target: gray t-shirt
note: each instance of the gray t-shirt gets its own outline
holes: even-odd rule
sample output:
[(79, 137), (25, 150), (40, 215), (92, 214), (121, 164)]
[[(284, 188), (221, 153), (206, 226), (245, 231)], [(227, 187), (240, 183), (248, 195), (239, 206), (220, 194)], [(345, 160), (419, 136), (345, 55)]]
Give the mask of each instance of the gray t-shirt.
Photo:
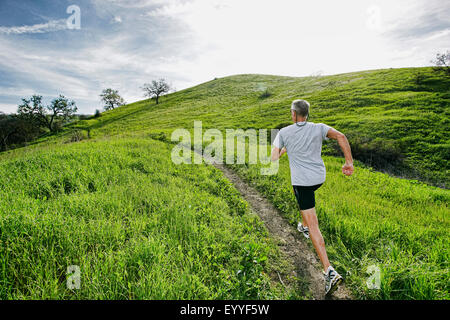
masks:
[(303, 126), (304, 122), (297, 122), (299, 123), (282, 128), (278, 133), (273, 143), (274, 146), (280, 149), (286, 147), (290, 168), (292, 185), (305, 186), (312, 186), (325, 182), (326, 176), (326, 171), (324, 163), (321, 157), (322, 143), (323, 140), (328, 140), (327, 133), (331, 127), (322, 123), (317, 123), (307, 122)]

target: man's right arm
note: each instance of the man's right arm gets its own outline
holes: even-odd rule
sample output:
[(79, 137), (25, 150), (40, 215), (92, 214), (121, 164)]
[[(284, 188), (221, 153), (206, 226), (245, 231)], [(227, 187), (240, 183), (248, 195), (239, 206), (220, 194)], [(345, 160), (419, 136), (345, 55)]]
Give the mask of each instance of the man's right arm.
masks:
[(350, 176), (353, 172), (354, 171), (352, 154), (351, 155), (351, 150), (347, 137), (342, 133), (338, 131), (333, 128), (330, 128), (327, 133), (327, 137), (337, 140), (342, 151), (343, 151), (345, 159), (345, 163), (342, 168), (342, 171), (345, 175)]
[(285, 152), (286, 154), (286, 148), (285, 148), (281, 137), (280, 132), (278, 132), (273, 142), (273, 144), (274, 148), (272, 149), (271, 158), (272, 161), (277, 161)]

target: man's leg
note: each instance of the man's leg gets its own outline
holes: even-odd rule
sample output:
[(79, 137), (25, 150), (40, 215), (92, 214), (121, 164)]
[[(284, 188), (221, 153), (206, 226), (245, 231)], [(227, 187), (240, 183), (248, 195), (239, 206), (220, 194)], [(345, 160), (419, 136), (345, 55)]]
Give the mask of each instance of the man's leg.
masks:
[(318, 226), (318, 220), (316, 214), (315, 208), (305, 210), (301, 210), (304, 225), (308, 227), (311, 240), (322, 263), (325, 272), (330, 265), (327, 255), (325, 247), (325, 243)]
[(307, 223), (306, 219), (303, 213), (303, 210), (300, 210), (302, 218), (302, 225), (309, 228), (308, 224)]

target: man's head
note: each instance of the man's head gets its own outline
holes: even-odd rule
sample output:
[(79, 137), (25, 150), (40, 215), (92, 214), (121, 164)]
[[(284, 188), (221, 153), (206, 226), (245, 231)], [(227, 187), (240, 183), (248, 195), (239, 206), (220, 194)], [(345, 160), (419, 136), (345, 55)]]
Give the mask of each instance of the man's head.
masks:
[(310, 105), (306, 100), (298, 99), (292, 102), (291, 108), (291, 112), (292, 120), (295, 122), (301, 121), (305, 121), (307, 118), (309, 114), (309, 109)]

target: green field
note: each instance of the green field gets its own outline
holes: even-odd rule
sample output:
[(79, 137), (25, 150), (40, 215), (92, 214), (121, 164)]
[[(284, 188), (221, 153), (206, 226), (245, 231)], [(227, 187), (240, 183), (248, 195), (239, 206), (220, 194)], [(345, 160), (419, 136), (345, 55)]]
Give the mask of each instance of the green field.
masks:
[[(290, 123), (289, 105), (293, 99), (304, 98), (311, 102), (311, 121), (329, 124), (347, 135), (357, 160), (354, 176), (346, 177), (339, 171), (343, 161), (332, 142), (324, 146), (327, 181), (317, 193), (317, 212), (332, 264), (343, 274), (355, 297), (365, 299), (449, 299), (449, 191), (443, 187), (448, 186), (450, 144), (447, 134), (449, 126), (450, 80), (433, 72), (430, 67), (366, 71), (332, 76), (299, 78), (259, 75), (240, 75), (218, 79), (162, 97), (160, 104), (144, 100), (104, 113), (99, 117), (70, 124), (56, 135), (47, 135), (31, 145), (0, 154), (0, 298), (184, 299), (303, 298), (293, 287), (285, 288), (272, 279), (273, 268), (282, 268), (278, 250), (257, 217), (249, 213), (247, 204), (218, 170), (206, 165), (174, 165), (170, 159), (170, 133), (177, 128), (192, 130), (194, 120), (202, 120), (204, 128), (278, 128)], [(254, 165), (234, 165), (233, 169), (262, 192), (294, 225), (299, 216), (289, 182), (288, 162), (283, 158), (277, 176), (262, 176)], [(82, 272), (82, 289), (73, 291), (66, 288), (65, 273), (68, 265), (80, 265)], [(369, 265), (377, 265), (381, 271), (381, 290), (368, 290), (365, 282)], [(400, 179), (372, 170), (368, 165), (414, 180)], [(85, 141), (70, 143), (74, 131), (80, 131)], [(271, 96), (260, 96), (267, 89)]]
[[(262, 299), (296, 297), (296, 293), (282, 291), (270, 282), (268, 257), (276, 255), (275, 249), (260, 221), (249, 213), (248, 207), (234, 188), (217, 169), (206, 165), (175, 165), (171, 163), (169, 145), (149, 139), (113, 139), (100, 141), (84, 142), (46, 149), (12, 160), (2, 161), (0, 165), (0, 213), (0, 299), (68, 299)], [(66, 289), (66, 268), (70, 265), (79, 265), (82, 273), (81, 290)]]
[[(170, 132), (175, 128), (192, 128), (194, 120), (202, 120), (204, 128), (276, 128), (291, 122), (289, 108), (293, 99), (301, 97), (311, 102), (311, 114), (310, 121), (327, 123), (346, 134), (353, 148), (354, 157), (380, 169), (389, 171), (399, 176), (424, 180), (442, 187), (448, 185), (450, 174), (450, 141), (447, 135), (450, 124), (450, 78), (433, 72), (431, 68), (410, 68), (406, 69), (377, 70), (322, 77), (306, 77), (302, 78), (256, 75), (242, 75), (213, 80), (197, 86), (174, 93), (162, 99), (163, 103), (158, 105), (144, 100), (105, 114), (97, 120), (82, 121), (75, 126), (85, 129), (89, 128), (93, 136), (124, 134), (140, 132)], [(330, 142), (323, 151), (331, 155), (339, 155), (335, 150), (337, 145)], [(272, 94), (266, 98), (260, 97), (266, 88)], [(423, 75), (420, 84), (416, 83), (417, 74)]]
[[(450, 226), (449, 211), (450, 194), (447, 190), (443, 190), (413, 181), (389, 177), (388, 175), (358, 166), (352, 177), (345, 177), (340, 170), (344, 161), (331, 157), (323, 157), (327, 170), (327, 181), (316, 193), (316, 207), (320, 228), (325, 240), (329, 257), (336, 270), (346, 276), (346, 283), (351, 285), (356, 297), (378, 299), (449, 299), (449, 240), (448, 231)], [(289, 161), (285, 158), (280, 161), (280, 168), (277, 176), (265, 176), (260, 174), (260, 166), (256, 165), (245, 166), (237, 165), (233, 166), (244, 178), (257, 187), (282, 213), (294, 227), (299, 220), (300, 216), (290, 183)], [(371, 274), (368, 270), (369, 266), (375, 266), (379, 268), (381, 276), (380, 290), (367, 289), (366, 281)]]

